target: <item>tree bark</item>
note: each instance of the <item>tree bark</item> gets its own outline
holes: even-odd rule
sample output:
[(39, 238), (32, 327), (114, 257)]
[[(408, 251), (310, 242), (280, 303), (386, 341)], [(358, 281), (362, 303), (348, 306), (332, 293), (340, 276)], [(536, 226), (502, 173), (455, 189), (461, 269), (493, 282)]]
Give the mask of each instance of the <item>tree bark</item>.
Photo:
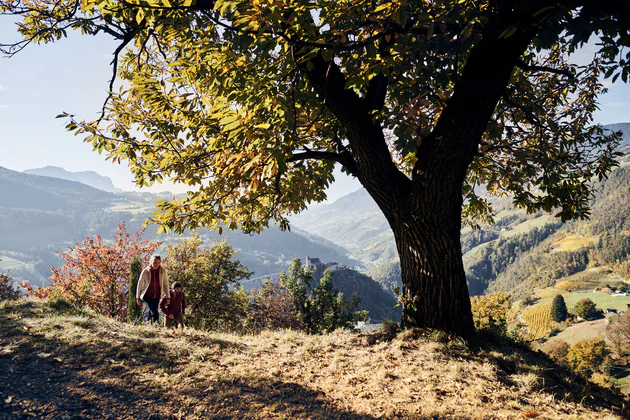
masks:
[[(394, 234), (401, 266), (403, 289), (401, 295), (403, 310), (402, 325), (407, 328), (433, 328), (457, 334), (467, 338), (474, 334), (474, 327), (469, 296), (463, 264), (460, 240), (463, 174), (446, 170), (428, 174), (421, 189), (417, 189), (411, 194), (396, 197), (389, 194), (389, 200), (380, 200), (390, 186), (370, 184), (368, 188), (386, 217)], [(380, 194), (373, 189), (381, 189)]]
[(459, 232), (452, 234), (452, 227), (459, 224), (458, 220), (445, 220), (441, 226), (418, 223), (414, 225), (398, 226), (394, 230), (400, 261), (403, 286), (401, 301), (403, 306), (402, 327), (422, 327), (438, 329), (468, 337), (474, 335), (474, 326), (472, 318), (471, 307), (462, 260)]

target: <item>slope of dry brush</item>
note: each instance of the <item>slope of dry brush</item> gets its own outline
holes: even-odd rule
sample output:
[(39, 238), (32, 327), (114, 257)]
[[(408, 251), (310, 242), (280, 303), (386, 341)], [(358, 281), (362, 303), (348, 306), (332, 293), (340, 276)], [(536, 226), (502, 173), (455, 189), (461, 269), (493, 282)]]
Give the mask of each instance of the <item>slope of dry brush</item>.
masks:
[(401, 333), (393, 341), (372, 343), (364, 336), (341, 332), (323, 336), (311, 336), (295, 332), (267, 332), (254, 336), (239, 336), (190, 330), (178, 334), (147, 326), (132, 326), (88, 313), (58, 312), (48, 303), (35, 300), (0, 303), (0, 411), (10, 418), (32, 416), (40, 418), (76, 417), (97, 418), (348, 418), (353, 419), (392, 418), (552, 418), (621, 418), (622, 400), (570, 375), (535, 353), (510, 347), (498, 347), (472, 351), (459, 341), (439, 343), (426, 336)]

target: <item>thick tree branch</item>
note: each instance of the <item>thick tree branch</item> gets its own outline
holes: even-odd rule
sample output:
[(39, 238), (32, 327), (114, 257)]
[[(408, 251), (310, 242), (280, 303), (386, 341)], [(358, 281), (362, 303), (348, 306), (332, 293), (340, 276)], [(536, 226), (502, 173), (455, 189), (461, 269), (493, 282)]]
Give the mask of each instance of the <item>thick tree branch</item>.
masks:
[[(345, 136), (349, 141), (356, 168), (356, 176), (377, 198), (377, 202), (382, 199), (384, 203), (391, 200), (393, 195), (401, 196), (410, 185), (410, 181), (396, 166), (392, 160), (382, 129), (379, 123), (373, 119), (372, 108), (366, 98), (361, 98), (353, 91), (345, 88), (346, 78), (334, 60), (326, 61), (320, 53), (308, 60), (303, 60), (294, 48), (294, 60), (318, 93), (323, 102), (343, 126), (345, 131)], [(387, 182), (391, 187), (386, 191), (375, 191), (378, 187), (373, 173), (378, 173), (380, 181)], [(382, 92), (387, 87), (381, 85), (379, 89), (373, 88), (373, 97), (377, 97), (376, 92)]]
[(489, 22), (481, 40), (474, 46), (457, 82), (452, 95), (440, 116), (432, 133), (424, 139), (417, 151), (417, 160), (414, 170), (414, 180), (423, 179), (428, 172), (435, 171), (439, 173), (453, 175), (463, 182), (468, 166), (478, 151), (478, 145), (497, 104), (504, 92), (516, 63), (526, 50), (535, 34), (535, 27), (529, 24), (509, 36), (501, 36), (505, 29), (502, 25), (506, 19), (495, 14), (495, 20)]
[(528, 65), (524, 60), (520, 59), (516, 61), (516, 66), (524, 70), (529, 71), (535, 71), (546, 72), (565, 76), (572, 80), (575, 80), (575, 75), (567, 69), (558, 69), (545, 66)]
[(369, 107), (373, 110), (380, 110), (383, 108), (387, 94), (388, 84), (388, 77), (381, 73), (371, 79), (369, 83), (367, 92), (366, 97), (366, 101)]

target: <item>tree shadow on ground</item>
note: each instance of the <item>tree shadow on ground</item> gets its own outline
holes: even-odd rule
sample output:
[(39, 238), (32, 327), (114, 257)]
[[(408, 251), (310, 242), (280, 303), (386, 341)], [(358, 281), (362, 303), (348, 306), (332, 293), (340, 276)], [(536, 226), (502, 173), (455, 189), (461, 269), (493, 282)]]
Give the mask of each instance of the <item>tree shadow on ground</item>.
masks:
[[(97, 340), (93, 343), (74, 343), (37, 333), (22, 319), (6, 317), (0, 310), (0, 419), (33, 418), (133, 418), (156, 419), (202, 418), (298, 418), (321, 419), (337, 418), (350, 419), (371, 419), (371, 417), (341, 410), (321, 392), (309, 389), (299, 384), (259, 377), (235, 378), (215, 376), (220, 379), (204, 377), (180, 386), (174, 385), (170, 382), (157, 380), (157, 375), (181, 376), (188, 367), (185, 361), (179, 360), (158, 340), (152, 340), (148, 343), (139, 338), (121, 337), (117, 343)], [(232, 343), (204, 337), (204, 345), (224, 348)], [(96, 334), (89, 320), (76, 319), (86, 334)], [(34, 310), (26, 303), (19, 309), (25, 313)]]

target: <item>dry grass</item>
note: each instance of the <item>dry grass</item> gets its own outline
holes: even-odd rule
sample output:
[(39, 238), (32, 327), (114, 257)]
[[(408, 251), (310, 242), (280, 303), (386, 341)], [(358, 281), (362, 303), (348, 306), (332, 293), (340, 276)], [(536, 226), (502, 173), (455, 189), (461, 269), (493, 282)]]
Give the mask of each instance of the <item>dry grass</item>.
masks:
[(57, 313), (44, 302), (24, 300), (0, 305), (0, 411), (18, 417), (31, 415), (45, 418), (81, 416), (91, 418), (335, 418), (358, 419), (387, 418), (435, 418), (486, 419), (538, 417), (552, 419), (581, 418), (595, 419), (620, 418), (621, 399), (575, 377), (532, 352), (508, 346), (495, 346), (473, 351), (459, 340), (435, 342), (429, 334), (417, 336), (407, 331), (386, 342), (341, 332), (325, 336), (307, 335), (293, 331), (264, 333), (254, 336), (240, 336), (191, 330), (175, 333), (148, 326), (132, 326), (89, 314)]
[(554, 337), (560, 339), (566, 342), (570, 345), (572, 345), (581, 340), (593, 338), (605, 338), (606, 319), (599, 319), (599, 320), (579, 322), (568, 327)]

